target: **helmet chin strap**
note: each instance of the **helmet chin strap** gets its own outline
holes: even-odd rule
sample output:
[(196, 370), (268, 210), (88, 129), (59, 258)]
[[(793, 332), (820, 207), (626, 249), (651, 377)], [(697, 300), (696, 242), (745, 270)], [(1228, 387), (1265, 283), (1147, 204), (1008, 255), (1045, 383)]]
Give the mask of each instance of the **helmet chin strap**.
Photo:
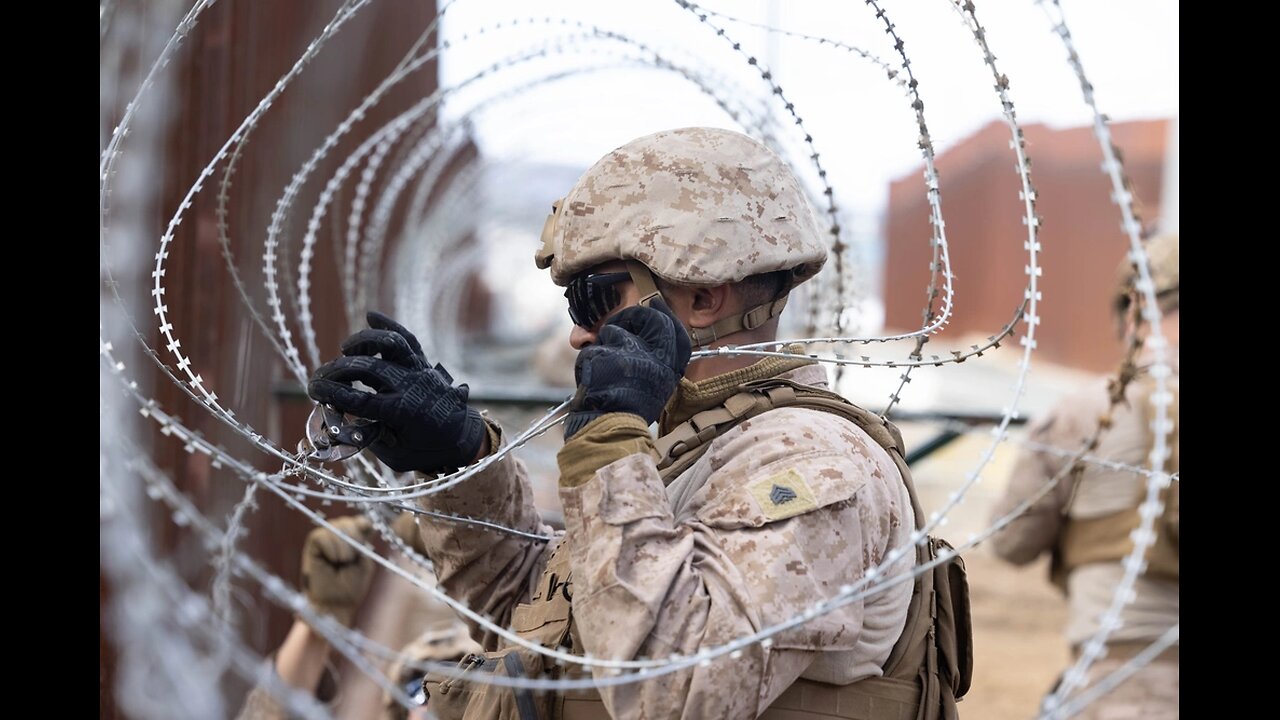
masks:
[[(639, 305), (649, 307), (653, 299), (663, 297), (657, 287), (651, 272), (644, 264), (632, 259), (627, 259), (625, 263), (632, 280), (640, 295)], [(669, 308), (671, 304), (663, 298)]]
[[(780, 315), (787, 302), (788, 293), (785, 291), (771, 301), (757, 306), (740, 315), (733, 315), (721, 319), (709, 327), (687, 327), (693, 349), (704, 347), (726, 336), (745, 330), (751, 330)], [(629, 258), (626, 262), (627, 269), (640, 295), (639, 305), (649, 307), (653, 299), (662, 297), (651, 272), (644, 264)], [(670, 308), (671, 303), (663, 299)]]

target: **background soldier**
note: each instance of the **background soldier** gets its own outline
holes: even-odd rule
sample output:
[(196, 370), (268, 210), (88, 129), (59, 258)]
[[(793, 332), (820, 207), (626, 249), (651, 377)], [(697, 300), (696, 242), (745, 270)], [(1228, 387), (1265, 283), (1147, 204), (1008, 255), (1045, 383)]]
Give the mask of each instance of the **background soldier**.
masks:
[[(301, 563), (301, 584), (312, 610), (351, 627), (366, 596), (375, 570), (373, 561), (353, 548), (327, 528), (318, 527), (309, 532), (304, 544)], [(344, 695), (339, 692), (340, 683), (330, 661), (332, 650), (326, 638), (299, 617), (294, 622), (284, 642), (271, 659), (271, 669), (283, 684), (314, 695), (320, 702), (337, 705)], [(423, 676), (407, 661), (422, 662), (455, 660), (480, 648), (465, 635), (463, 626), (455, 618), (432, 623), (401, 651), (402, 659), (392, 663), (388, 675), (403, 688), (410, 688)], [(291, 716), (266, 686), (258, 686), (247, 696), (237, 720), (283, 720)], [(372, 538), (372, 523), (362, 515), (332, 519), (332, 524), (345, 534), (366, 542)], [(393, 523), (397, 534), (421, 551), (411, 516), (405, 512)], [(408, 712), (387, 693), (381, 703), (381, 720), (405, 720)]]
[[(1057, 486), (993, 538), (996, 554), (1014, 564), (1027, 564), (1044, 552), (1052, 555), (1051, 578), (1068, 596), (1069, 621), (1065, 633), (1078, 658), (1081, 644), (1096, 632), (1124, 573), (1121, 561), (1133, 548), (1129, 533), (1139, 526), (1138, 508), (1145, 494), (1146, 476), (1089, 462), (1073, 469)], [(1135, 585), (1136, 597), (1121, 611), (1122, 626), (1109, 635), (1107, 656), (1090, 667), (1090, 684), (1111, 673), (1179, 622), (1178, 481), (1174, 481), (1166, 497), (1164, 515), (1156, 520), (1157, 540), (1146, 555), (1148, 566)], [(1178, 645), (1174, 645), (1113, 691), (1086, 707), (1080, 718), (1176, 718), (1178, 714)], [(1152, 353), (1144, 350), (1122, 400), (1110, 413), (1110, 423), (1093, 454), (1120, 463), (1146, 468), (1154, 441), (1150, 397), (1156, 385), (1148, 373)], [(1168, 344), (1168, 361), (1172, 373), (1166, 383), (1174, 398), (1169, 410), (1175, 428), (1167, 440), (1172, 452), (1165, 472), (1178, 472), (1178, 235), (1160, 235), (1147, 242), (1150, 269), (1162, 317), (1160, 329)], [(1031, 440), (1075, 452), (1109, 411), (1108, 383), (1100, 380), (1083, 392), (1073, 393), (1030, 429)], [(1048, 452), (1026, 451), (1017, 460), (1006, 494), (994, 508), (994, 519), (1006, 515), (1061, 471), (1069, 458)], [(1136, 271), (1126, 259), (1119, 268), (1114, 303), (1117, 326), (1126, 342), (1133, 342), (1143, 297), (1134, 290)]]

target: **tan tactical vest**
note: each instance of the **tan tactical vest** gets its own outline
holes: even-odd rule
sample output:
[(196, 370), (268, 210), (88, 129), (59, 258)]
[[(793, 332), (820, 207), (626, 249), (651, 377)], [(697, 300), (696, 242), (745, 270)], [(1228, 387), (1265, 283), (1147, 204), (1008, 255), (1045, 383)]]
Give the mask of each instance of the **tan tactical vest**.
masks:
[[(1138, 496), (1133, 507), (1101, 517), (1085, 519), (1073, 518), (1068, 515), (1070, 503), (1063, 510), (1063, 521), (1050, 572), (1052, 581), (1065, 591), (1067, 579), (1073, 569), (1084, 565), (1103, 562), (1119, 562), (1133, 550), (1134, 545), (1130, 535), (1140, 524), (1139, 505), (1143, 498)], [(1160, 517), (1154, 521), (1155, 540), (1145, 554), (1147, 576), (1178, 582), (1179, 576), (1179, 482), (1176, 478), (1160, 493), (1164, 508)], [(1178, 393), (1176, 385), (1170, 388), (1173, 398), (1168, 412), (1174, 426), (1167, 440), (1171, 453), (1165, 469), (1171, 474), (1178, 472)], [(1150, 396), (1154, 389), (1154, 382), (1140, 383), (1138, 391), (1131, 401), (1138, 412), (1144, 428), (1150, 428)], [(1082, 467), (1078, 465), (1069, 475), (1073, 484), (1080, 483)], [(1155, 437), (1148, 431), (1145, 457), (1149, 456)]]
[[(904, 629), (884, 665), (885, 675), (841, 686), (803, 679), (796, 680), (760, 717), (764, 720), (803, 720), (811, 718), (845, 718), (857, 720), (957, 720), (956, 701), (967, 692), (972, 676), (972, 641), (967, 582), (962, 558), (953, 554), (954, 559), (916, 577)], [(741, 392), (719, 406), (700, 412), (656, 441), (659, 473), (665, 482), (688, 469), (709, 447), (711, 441), (742, 421), (780, 407), (802, 407), (834, 413), (857, 424), (892, 457), (904, 481), (912, 503), (917, 529), (924, 525), (924, 516), (905, 459), (902, 438), (895, 425), (831, 392), (778, 378), (743, 383)], [(442, 719), (607, 720), (609, 716), (598, 693), (593, 689), (555, 693), (540, 693), (491, 685), (429, 675), (426, 684), (430, 693), (429, 709)], [(512, 631), (545, 647), (581, 652), (571, 613), (572, 595), (568, 554), (561, 552), (563, 545), (555, 549), (529, 603), (519, 605), (512, 615)], [(590, 676), (579, 666), (560, 668), (538, 653), (515, 647), (465, 659), (460, 667), (472, 672), (552, 678)], [(917, 546), (917, 564), (930, 562), (942, 549), (953, 550), (944, 540), (932, 538), (924, 547)]]

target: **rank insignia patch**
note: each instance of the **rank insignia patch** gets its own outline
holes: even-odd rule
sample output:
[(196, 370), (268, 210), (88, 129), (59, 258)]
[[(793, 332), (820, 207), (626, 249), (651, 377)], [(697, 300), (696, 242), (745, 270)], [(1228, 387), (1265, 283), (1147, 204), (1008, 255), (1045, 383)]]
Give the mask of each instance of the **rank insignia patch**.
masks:
[(804, 479), (793, 467), (783, 472), (750, 484), (748, 488), (766, 518), (771, 521), (784, 519), (818, 508), (817, 502), (812, 490)]
[(788, 487), (775, 484), (770, 493), (770, 498), (775, 505), (783, 504), (796, 498), (796, 493)]

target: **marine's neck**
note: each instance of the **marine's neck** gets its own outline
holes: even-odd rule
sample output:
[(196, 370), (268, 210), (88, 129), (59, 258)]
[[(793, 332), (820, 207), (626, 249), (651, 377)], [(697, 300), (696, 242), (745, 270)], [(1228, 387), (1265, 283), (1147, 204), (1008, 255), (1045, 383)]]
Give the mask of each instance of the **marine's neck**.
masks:
[(794, 345), (778, 349), (795, 357), (750, 357), (753, 361), (726, 371), (694, 380), (687, 376), (682, 379), (663, 411), (659, 421), (659, 434), (664, 434), (699, 412), (720, 405), (731, 396), (739, 392), (742, 383), (770, 378), (816, 362), (803, 354), (802, 346)]
[[(687, 366), (684, 377), (691, 382), (696, 382), (747, 367), (759, 361), (762, 357), (755, 355), (726, 355), (709, 356), (693, 359)], [(777, 318), (773, 318), (754, 330), (744, 330), (727, 336), (696, 350), (714, 350), (721, 347), (738, 346), (772, 341), (776, 339)], [(781, 347), (773, 347), (769, 351), (781, 351)]]

